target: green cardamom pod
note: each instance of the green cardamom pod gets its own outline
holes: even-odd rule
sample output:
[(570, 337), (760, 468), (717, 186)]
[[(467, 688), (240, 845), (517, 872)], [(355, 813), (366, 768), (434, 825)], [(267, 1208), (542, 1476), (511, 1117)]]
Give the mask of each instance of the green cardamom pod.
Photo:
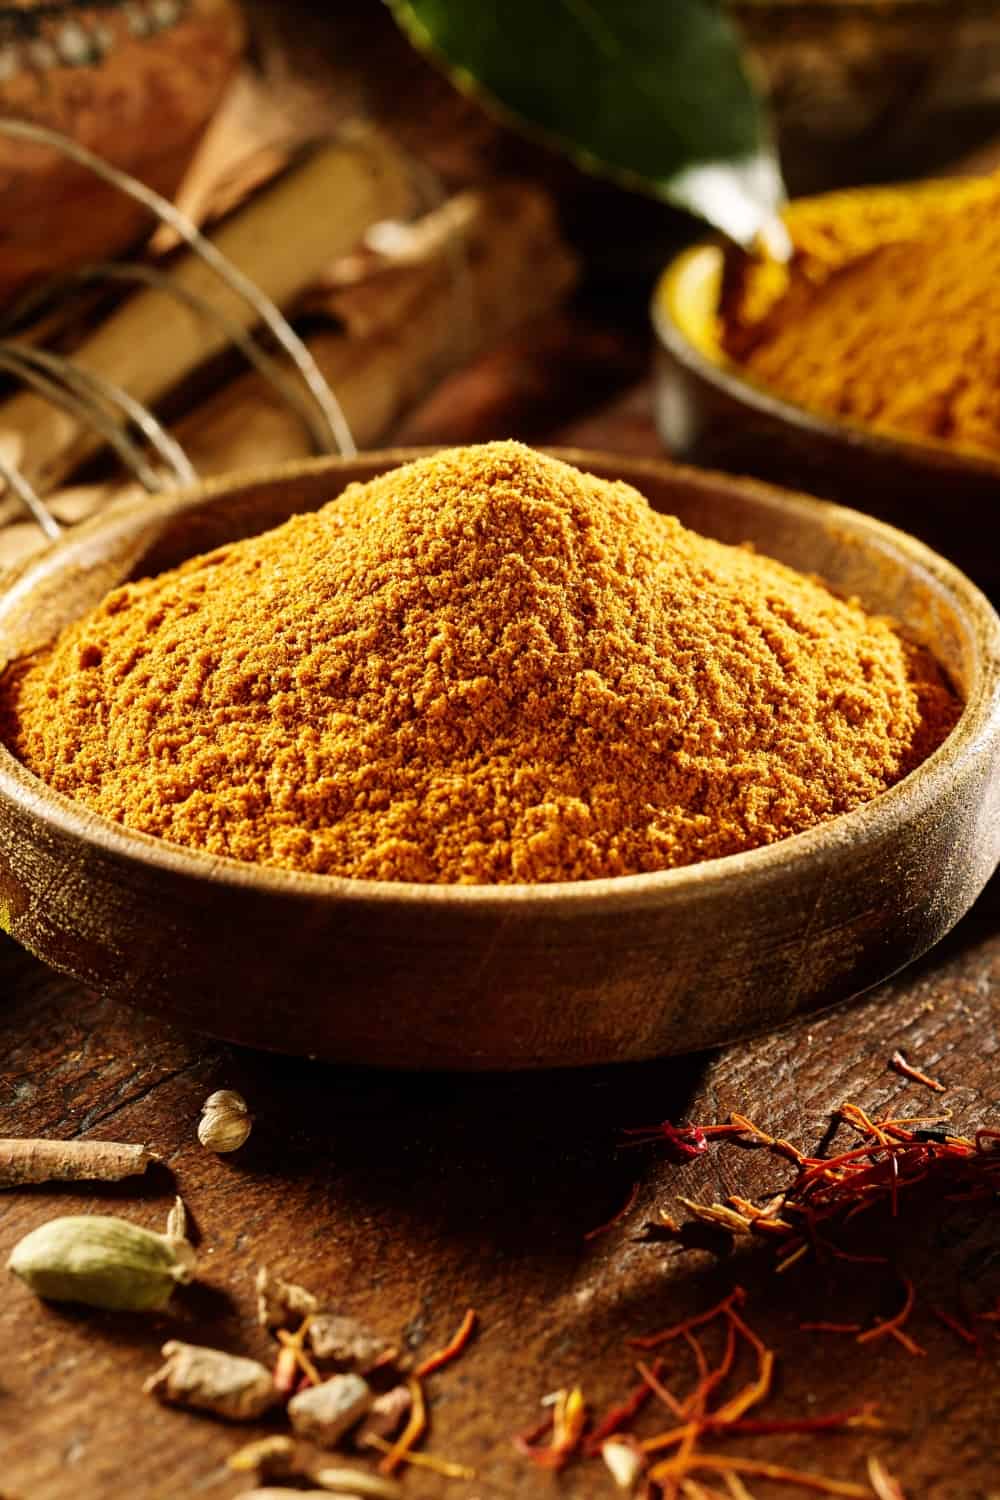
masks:
[(180, 1236), (164, 1235), (107, 1215), (64, 1216), (47, 1222), (27, 1235), (15, 1246), (7, 1265), (38, 1296), (49, 1300), (77, 1302), (100, 1308), (134, 1311), (157, 1310), (165, 1307), (176, 1284), (191, 1280), (195, 1256), (191, 1245)]

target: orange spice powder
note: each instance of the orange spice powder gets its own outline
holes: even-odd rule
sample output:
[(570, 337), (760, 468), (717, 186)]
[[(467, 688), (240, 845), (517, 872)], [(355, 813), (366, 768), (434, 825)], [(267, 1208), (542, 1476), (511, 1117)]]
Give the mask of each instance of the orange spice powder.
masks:
[(795, 250), (789, 269), (731, 256), (722, 319), (722, 345), (748, 376), (793, 403), (898, 437), (1000, 456), (1000, 174), (991, 177), (868, 192), (833, 194), (792, 207), (787, 219)]
[(513, 442), (443, 452), (349, 489), (320, 511), (117, 590), (43, 652), (11, 668), (0, 685), (3, 736), (28, 767), (51, 785), (126, 827), (239, 860), (333, 875), (416, 882), (544, 882), (656, 871), (770, 843), (861, 805), (900, 778), (946, 736), (960, 708), (932, 661), (880, 620), (778, 562), (706, 539), (659, 514), (629, 485), (600, 480)]

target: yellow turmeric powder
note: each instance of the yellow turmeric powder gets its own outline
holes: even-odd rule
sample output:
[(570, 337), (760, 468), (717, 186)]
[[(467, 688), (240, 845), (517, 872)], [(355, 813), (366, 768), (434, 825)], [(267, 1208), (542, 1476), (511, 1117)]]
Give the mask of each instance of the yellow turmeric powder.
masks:
[(755, 265), (745, 258), (732, 262), (723, 305), (722, 345), (748, 375), (791, 402), (898, 436), (1000, 455), (1000, 176), (869, 192), (831, 194), (792, 208), (787, 219), (795, 251), (790, 268)]
[(882, 621), (776, 561), (706, 539), (655, 513), (632, 487), (595, 478), (513, 442), (443, 452), (349, 489), (317, 513), (297, 516), (278, 529), (193, 559), (168, 574), (122, 586), (42, 653), (10, 668), (0, 686), (0, 730), (25, 764), (56, 788), (130, 828), (245, 861), (342, 876), (426, 882), (546, 882), (652, 871), (767, 844), (864, 803), (902, 776), (946, 736), (960, 708), (932, 662)]

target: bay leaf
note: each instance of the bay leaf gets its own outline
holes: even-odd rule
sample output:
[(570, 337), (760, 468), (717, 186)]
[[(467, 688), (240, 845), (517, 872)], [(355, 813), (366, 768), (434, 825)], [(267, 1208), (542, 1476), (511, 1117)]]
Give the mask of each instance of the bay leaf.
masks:
[(784, 195), (780, 172), (771, 144), (765, 110), (746, 70), (736, 33), (717, 0), (506, 0), (501, 4), (470, 0), (386, 0), (411, 40), (446, 69), (456, 84), (510, 121), (569, 153), (580, 166), (687, 208), (745, 246), (773, 226)]

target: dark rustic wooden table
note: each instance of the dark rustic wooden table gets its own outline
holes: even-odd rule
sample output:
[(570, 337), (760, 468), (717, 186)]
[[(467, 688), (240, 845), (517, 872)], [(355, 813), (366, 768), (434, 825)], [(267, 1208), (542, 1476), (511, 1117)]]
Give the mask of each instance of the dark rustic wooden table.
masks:
[[(735, 1108), (809, 1146), (824, 1139), (830, 1111), (848, 1097), (871, 1109), (925, 1114), (941, 1101), (886, 1070), (895, 1047), (944, 1079), (958, 1126), (999, 1122), (1000, 891), (996, 883), (938, 950), (870, 996), (779, 1034), (715, 1053), (625, 1069), (524, 1076), (405, 1076), (350, 1070), (240, 1051), (107, 1004), (0, 939), (0, 1133), (148, 1141), (167, 1165), (120, 1189), (25, 1189), (0, 1197), (0, 1256), (25, 1232), (59, 1212), (115, 1212), (159, 1228), (177, 1184), (200, 1231), (200, 1276), (169, 1315), (122, 1316), (44, 1305), (11, 1278), (0, 1292), (0, 1488), (12, 1500), (236, 1494), (247, 1485), (225, 1469), (225, 1458), (253, 1432), (161, 1407), (140, 1388), (170, 1336), (271, 1358), (254, 1316), (253, 1277), (260, 1262), (303, 1282), (416, 1351), (437, 1347), (470, 1304), (480, 1311), (480, 1334), (460, 1362), (431, 1381), (431, 1450), (476, 1467), (474, 1483), (408, 1472), (406, 1494), (478, 1497), (613, 1494), (601, 1462), (578, 1465), (555, 1480), (515, 1454), (510, 1435), (537, 1421), (541, 1395), (577, 1380), (598, 1410), (634, 1382), (625, 1338), (708, 1306), (738, 1278), (749, 1290), (748, 1315), (780, 1357), (770, 1415), (817, 1413), (878, 1399), (888, 1425), (881, 1433), (745, 1438), (742, 1452), (847, 1479), (862, 1480), (868, 1453), (880, 1454), (913, 1500), (980, 1500), (1000, 1495), (996, 1338), (978, 1358), (930, 1316), (929, 1304), (987, 1306), (1000, 1290), (1000, 1218), (954, 1206), (895, 1225), (894, 1240), (921, 1293), (912, 1327), (927, 1355), (916, 1358), (888, 1339), (869, 1346), (799, 1330), (801, 1320), (891, 1311), (897, 1291), (860, 1267), (838, 1288), (803, 1268), (777, 1278), (760, 1257), (679, 1248), (650, 1237), (642, 1227), (677, 1195), (762, 1194), (782, 1175), (761, 1154), (729, 1149), (676, 1168), (657, 1150), (622, 1151), (619, 1129), (664, 1118), (723, 1119)], [(657, 452), (642, 384), (567, 426), (546, 370), (544, 333), (485, 359), (407, 422), (406, 440), (517, 434), (639, 452)], [(201, 1101), (220, 1086), (242, 1090), (257, 1120), (249, 1145), (230, 1159), (201, 1150), (194, 1135)], [(637, 1203), (624, 1223), (590, 1242), (583, 1234), (615, 1213), (637, 1181)], [(598, 342), (589, 346), (596, 373), (617, 356)], [(752, 1481), (755, 1496), (798, 1493)]]

